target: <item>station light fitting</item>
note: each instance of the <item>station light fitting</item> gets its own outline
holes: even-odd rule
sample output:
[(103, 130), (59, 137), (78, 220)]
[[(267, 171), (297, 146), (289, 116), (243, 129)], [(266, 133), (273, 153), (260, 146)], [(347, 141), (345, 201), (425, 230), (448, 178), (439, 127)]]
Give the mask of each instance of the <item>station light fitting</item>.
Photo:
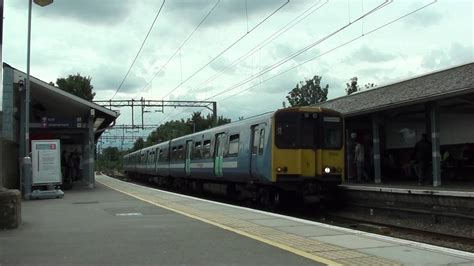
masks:
[(53, 3), (53, 0), (33, 0), (34, 3), (42, 7), (49, 5)]

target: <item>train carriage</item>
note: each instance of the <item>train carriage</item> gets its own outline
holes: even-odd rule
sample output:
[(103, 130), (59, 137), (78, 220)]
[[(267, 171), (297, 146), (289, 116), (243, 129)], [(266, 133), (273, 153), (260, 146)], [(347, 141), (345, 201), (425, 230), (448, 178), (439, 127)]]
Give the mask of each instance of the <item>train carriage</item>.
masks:
[(298, 107), (283, 109), (181, 137), (140, 150), (125, 156), (125, 173), (133, 175), (150, 176), (172, 180), (187, 181), (186, 184), (200, 184), (205, 183), (222, 184), (234, 192), (251, 192), (242, 194), (253, 195), (266, 201), (277, 202), (281, 192), (290, 192), (297, 193), (306, 198), (320, 199), (324, 191), (331, 191), (342, 179), (344, 169), (343, 122), (340, 114), (332, 110), (314, 107)]

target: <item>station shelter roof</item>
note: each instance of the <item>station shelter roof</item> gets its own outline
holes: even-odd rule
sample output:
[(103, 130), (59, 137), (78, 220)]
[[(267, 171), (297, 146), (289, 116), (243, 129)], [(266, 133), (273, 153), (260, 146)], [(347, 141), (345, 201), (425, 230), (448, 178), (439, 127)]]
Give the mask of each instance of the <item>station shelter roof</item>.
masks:
[(472, 62), (451, 68), (422, 75), (417, 77), (359, 92), (317, 104), (315, 105), (319, 107), (329, 108), (340, 112), (346, 117), (351, 117), (404, 106), (429, 102), (458, 96), (462, 96), (462, 101), (468, 101), (474, 104), (474, 63)]
[[(67, 117), (87, 117), (91, 110), (94, 110), (94, 131), (95, 139), (98, 139), (104, 130), (106, 128), (110, 126), (120, 114), (118, 111), (114, 111), (96, 104), (90, 101), (84, 99), (62, 90), (42, 80), (30, 75), (31, 97), (31, 102), (39, 103), (47, 112)], [(4, 67), (11, 67), (14, 71), (14, 75), (17, 79), (25, 78), (27, 74), (4, 63)]]

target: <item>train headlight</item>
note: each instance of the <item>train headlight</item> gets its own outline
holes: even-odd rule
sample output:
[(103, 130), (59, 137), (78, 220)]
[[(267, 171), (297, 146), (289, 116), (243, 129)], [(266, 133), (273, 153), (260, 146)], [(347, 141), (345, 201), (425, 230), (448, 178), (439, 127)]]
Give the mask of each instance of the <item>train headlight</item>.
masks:
[(286, 173), (288, 170), (289, 169), (285, 166), (286, 167), (277, 167), (276, 170), (278, 172), (282, 172)]
[(331, 168), (329, 167), (325, 167), (324, 170), (325, 173), (327, 174), (331, 173)]

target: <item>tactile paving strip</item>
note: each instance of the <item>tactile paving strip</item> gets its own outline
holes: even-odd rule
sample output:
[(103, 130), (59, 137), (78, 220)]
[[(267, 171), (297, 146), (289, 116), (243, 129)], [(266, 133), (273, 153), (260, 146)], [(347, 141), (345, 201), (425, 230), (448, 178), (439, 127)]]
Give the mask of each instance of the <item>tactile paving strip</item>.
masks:
[(110, 187), (126, 193), (137, 198), (158, 204), (179, 212), (187, 214), (219, 224), (237, 229), (240, 231), (260, 238), (279, 243), (305, 253), (315, 255), (341, 265), (402, 265), (396, 262), (357, 251), (307, 238), (298, 235), (285, 232), (269, 227), (260, 225), (244, 220), (227, 215), (220, 214), (212, 211), (200, 209), (199, 206), (186, 206), (186, 202), (192, 202), (192, 201), (179, 199), (179, 196), (166, 195), (160, 197), (156, 191), (145, 187), (141, 187), (104, 176), (98, 176), (97, 181)]
[(341, 259), (337, 260), (337, 262), (342, 264), (343, 265), (366, 266), (400, 266), (404, 264), (402, 264), (382, 258), (381, 258), (373, 256), (369, 257), (362, 257), (347, 259)]

